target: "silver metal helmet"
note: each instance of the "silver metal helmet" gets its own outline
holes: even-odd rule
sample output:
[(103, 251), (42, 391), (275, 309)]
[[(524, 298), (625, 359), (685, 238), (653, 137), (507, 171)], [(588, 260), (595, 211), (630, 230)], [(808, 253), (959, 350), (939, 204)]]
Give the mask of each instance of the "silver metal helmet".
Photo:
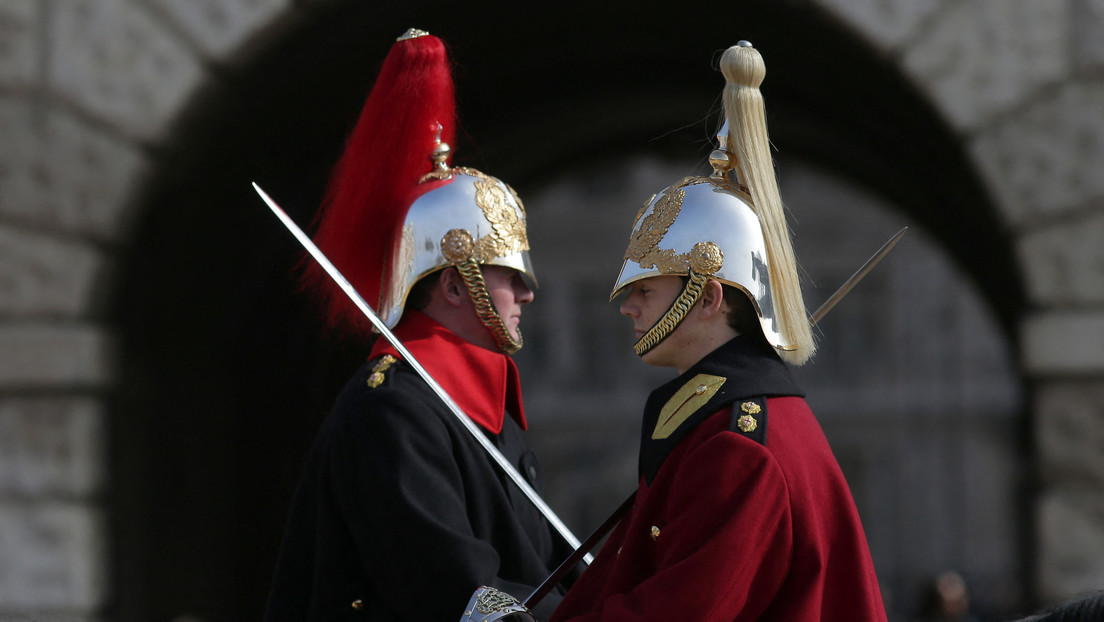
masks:
[(499, 179), (469, 168), (455, 168), (451, 171), (451, 182), (425, 193), (412, 203), (403, 224), (397, 253), (393, 257), (391, 291), (385, 293), (382, 317), (389, 327), (397, 324), (410, 291), (417, 281), (437, 270), (471, 260), (480, 265), (498, 265), (518, 270), (535, 284), (536, 280), (530, 259), (524, 207), (514, 191)]
[(637, 353), (642, 355), (673, 330), (696, 300), (695, 284), (698, 290), (706, 280), (713, 279), (741, 290), (748, 296), (757, 312), (763, 333), (769, 343), (778, 349), (790, 349), (778, 330), (767, 267), (767, 253), (759, 220), (750, 206), (750, 197), (744, 189), (722, 176), (689, 177), (660, 191), (645, 203), (635, 221), (623, 264), (611, 294), (611, 300), (636, 281), (646, 278), (665, 275), (688, 277), (687, 289), (668, 313), (636, 345)]
[(622, 268), (613, 290), (614, 296), (632, 282), (651, 276), (672, 275), (689, 277), (683, 291), (662, 318), (639, 339), (633, 348), (642, 356), (676, 329), (699, 298), (710, 278), (737, 288), (747, 294), (757, 313), (762, 334), (788, 364), (803, 365), (817, 349), (801, 293), (797, 265), (770, 153), (763, 100), (759, 87), (767, 72), (761, 55), (748, 41), (742, 41), (724, 51), (719, 64), (726, 82), (722, 96), (725, 122), (717, 135), (719, 146), (708, 158), (715, 172), (709, 177), (691, 177), (660, 192), (647, 202), (637, 216)]
[(390, 288), (381, 295), (381, 319), (391, 328), (400, 320), (407, 298), (416, 282), (436, 271), (448, 267), (456, 267), (463, 278), (481, 321), (491, 332), (502, 350), (511, 354), (521, 348), (523, 342), (519, 331), (516, 341), (510, 334), (488, 294), (479, 265), (497, 265), (515, 269), (528, 279), (534, 289), (538, 285), (530, 259), (524, 207), (520, 199), (511, 187), (498, 179), (471, 168), (446, 166), (450, 147), (438, 138), (437, 147), (432, 155), (434, 170), (423, 177), (421, 183), (432, 181), (445, 182), (417, 197), (408, 209), (392, 259)]

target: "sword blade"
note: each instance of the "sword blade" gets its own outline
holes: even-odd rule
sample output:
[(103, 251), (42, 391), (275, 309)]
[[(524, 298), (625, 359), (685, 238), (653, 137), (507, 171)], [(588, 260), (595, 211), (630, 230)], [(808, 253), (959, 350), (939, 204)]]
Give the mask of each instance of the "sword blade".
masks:
[(811, 317), (810, 322), (815, 325), (845, 296), (865, 277), (867, 273), (887, 255), (907, 231), (909, 227), (905, 226), (892, 237), (845, 282), (821, 305)]
[[(572, 548), (580, 548), (580, 542), (515, 468), (487, 438), (432, 376), (425, 369), (390, 330), (348, 281), (313, 242), (279, 206), (254, 182), (253, 187), (269, 208), (358, 308), (369, 320), (373, 326), (396, 350), (407, 364), (425, 381), (451, 412), (494, 461), (532, 503), (550, 524)], [(588, 565), (593, 558), (589, 555), (584, 560)]]

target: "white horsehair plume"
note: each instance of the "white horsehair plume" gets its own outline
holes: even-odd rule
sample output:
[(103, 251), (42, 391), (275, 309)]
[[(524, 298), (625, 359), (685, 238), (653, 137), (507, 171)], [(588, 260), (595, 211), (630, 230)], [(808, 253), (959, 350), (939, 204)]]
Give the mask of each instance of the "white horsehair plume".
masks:
[(796, 260), (774, 170), (766, 124), (763, 99), (759, 87), (766, 75), (765, 63), (757, 50), (744, 40), (724, 52), (719, 65), (726, 81), (723, 97), (724, 113), (729, 126), (728, 149), (736, 158), (736, 172), (739, 182), (746, 186), (752, 198), (752, 207), (760, 221), (767, 250), (771, 292), (781, 335), (794, 349), (780, 352), (783, 359), (794, 365), (802, 365), (814, 354), (816, 346), (801, 292)]

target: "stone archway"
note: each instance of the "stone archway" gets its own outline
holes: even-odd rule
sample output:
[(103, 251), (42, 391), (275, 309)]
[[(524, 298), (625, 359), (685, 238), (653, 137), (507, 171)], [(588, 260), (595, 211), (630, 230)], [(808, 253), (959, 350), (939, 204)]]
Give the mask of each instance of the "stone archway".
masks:
[[(142, 576), (140, 563), (128, 574), (113, 529), (140, 526), (150, 499), (122, 498), (134, 481), (117, 473), (154, 464), (159, 441), (177, 437), (176, 450), (162, 457), (215, 456), (224, 468), (237, 458), (232, 440), (256, 430), (218, 418), (235, 407), (229, 381), (199, 366), (217, 351), (220, 370), (256, 369), (224, 342), (244, 338), (234, 327), (301, 332), (308, 313), (271, 284), (292, 250), (273, 237), (259, 243), (278, 250), (270, 262), (228, 250), (256, 233), (239, 207), (253, 198), (227, 189), (221, 211), (197, 189), (230, 188), (233, 170), (263, 182), (291, 208), (307, 209), (318, 193), (325, 165), (368, 84), (349, 80), (381, 56), (389, 38), (413, 23), (449, 35), (466, 66), (460, 88), (487, 94), (462, 100), (469, 134), (479, 141), (468, 162), (498, 173), (519, 188), (535, 187), (545, 170), (577, 160), (573, 132), (589, 136), (588, 154), (609, 155), (644, 144), (658, 153), (693, 153), (705, 131), (667, 132), (702, 114), (701, 102), (712, 102), (714, 77), (701, 60), (739, 35), (770, 51), (772, 124), (777, 145), (828, 165), (921, 211), (929, 190), (941, 205), (968, 204), (972, 220), (946, 226), (936, 210), (924, 218), (972, 273), (1019, 347), (1035, 400), (1031, 406), (1038, 439), (1038, 594), (1057, 599), (1101, 582), (1098, 490), (1104, 478), (1094, 465), (1104, 347), (1099, 259), (1101, 138), (1099, 69), (1104, 65), (1104, 18), (1088, 3), (927, 3), (830, 1), (747, 7), (738, 22), (637, 4), (587, 15), (524, 13), (503, 4), (444, 16), (427, 7), (381, 3), (253, 1), (187, 4), (156, 0), (6, 2), (0, 9), (0, 136), (7, 147), (0, 156), (0, 266), (8, 278), (0, 309), (0, 423), (18, 441), (0, 452), (0, 506), (2, 577), (0, 614), (53, 613), (90, 617), (102, 610), (137, 616), (117, 581)], [(285, 354), (319, 363), (299, 400), (320, 403), (332, 377), (325, 364), (354, 354), (290, 338)], [(144, 319), (139, 310), (195, 309), (196, 300), (206, 300), (189, 334), (119, 323), (120, 318)], [(152, 486), (188, 485), (194, 492), (226, 472), (189, 462)], [(187, 287), (145, 298), (132, 285), (152, 266), (165, 267)], [(161, 436), (127, 425), (180, 396)], [(283, 77), (316, 75), (318, 87), (305, 98), (278, 76), (264, 87), (265, 65), (285, 67)], [(208, 406), (199, 396), (225, 399), (198, 438), (187, 414)], [(118, 346), (137, 344), (160, 357), (158, 365), (114, 356)], [(147, 541), (174, 538), (173, 507), (167, 506)], [(151, 388), (139, 379), (184, 368), (197, 375)], [(248, 311), (276, 299), (289, 306), (277, 318), (251, 318)], [(917, 116), (944, 129), (902, 144)], [(885, 115), (927, 99), (939, 112), (911, 107), (886, 135)], [(234, 151), (266, 121), (287, 139), (265, 131), (252, 150)], [(192, 562), (169, 562), (183, 577), (209, 570)], [(259, 329), (246, 339), (259, 352), (270, 346)], [(238, 261), (243, 271), (220, 279), (217, 267)], [(167, 590), (166, 611), (179, 612), (180, 594)], [(909, 172), (936, 185), (898, 185)], [(258, 455), (284, 446), (256, 437)], [(868, 85), (892, 77), (894, 96)], [(250, 396), (263, 398), (264, 379), (253, 378)], [(237, 306), (229, 328), (217, 305)], [(992, 269), (1023, 264), (1023, 297), (1014, 269)], [(977, 229), (991, 242), (977, 247), (969, 234)], [(291, 155), (283, 148), (310, 143), (316, 147)], [(181, 348), (188, 356), (170, 365), (171, 348)], [(211, 499), (223, 499), (235, 489), (224, 484)], [(306, 100), (318, 116), (293, 109)], [(224, 567), (211, 577), (230, 577), (239, 571)], [(567, 32), (588, 46), (565, 45)], [(995, 206), (973, 210), (988, 194)], [(967, 173), (983, 172), (984, 190)], [(883, 147), (862, 153), (853, 144)], [(189, 270), (210, 270), (207, 281)], [(503, 95), (502, 85), (525, 85)]]

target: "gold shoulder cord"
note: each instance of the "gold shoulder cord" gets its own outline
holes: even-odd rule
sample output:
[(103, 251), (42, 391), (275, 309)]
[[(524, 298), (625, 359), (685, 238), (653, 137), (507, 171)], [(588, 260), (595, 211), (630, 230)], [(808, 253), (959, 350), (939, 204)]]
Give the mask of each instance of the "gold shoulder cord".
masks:
[(499, 348), (507, 354), (514, 354), (523, 346), (523, 338), (519, 328), (516, 342), (511, 336), (505, 324), (490, 298), (479, 264), (473, 259), (468, 259), (454, 265), (465, 282), (479, 318), (484, 325), (489, 329), (494, 337)]
[(676, 328), (700, 297), (704, 286), (709, 277), (700, 275), (691, 270), (689, 270), (689, 279), (683, 291), (660, 320), (634, 344), (634, 350), (638, 356), (642, 356), (663, 340)]

